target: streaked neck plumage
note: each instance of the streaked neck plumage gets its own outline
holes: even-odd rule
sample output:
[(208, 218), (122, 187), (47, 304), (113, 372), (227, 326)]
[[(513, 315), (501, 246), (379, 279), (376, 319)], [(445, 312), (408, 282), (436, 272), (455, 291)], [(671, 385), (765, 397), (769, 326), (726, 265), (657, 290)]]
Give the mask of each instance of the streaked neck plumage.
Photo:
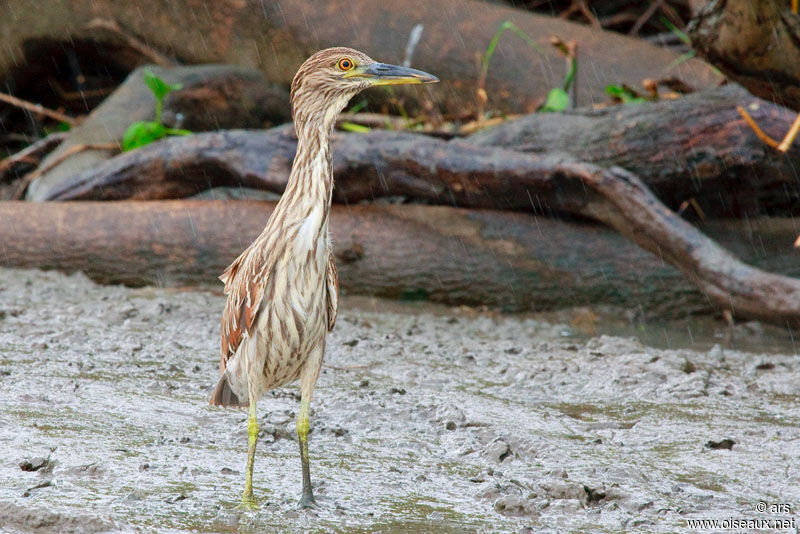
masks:
[(321, 228), (327, 228), (333, 185), (331, 141), (332, 133), (336, 118), (350, 97), (345, 95), (328, 102), (307, 102), (308, 93), (300, 91), (293, 97), (293, 116), (295, 130), (298, 142), (296, 153), (286, 189), (275, 211), (284, 214), (287, 223), (299, 222), (317, 214), (313, 222)]

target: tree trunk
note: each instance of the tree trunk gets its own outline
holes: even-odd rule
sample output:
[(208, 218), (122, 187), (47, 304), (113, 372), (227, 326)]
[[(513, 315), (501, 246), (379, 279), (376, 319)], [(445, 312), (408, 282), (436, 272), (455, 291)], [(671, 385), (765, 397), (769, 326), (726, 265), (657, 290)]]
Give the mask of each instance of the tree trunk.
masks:
[[(367, 134), (337, 134), (334, 149), (335, 201), (348, 204), (388, 196), (401, 196), (413, 201), (483, 208), (525, 210), (541, 214), (578, 213), (594, 194), (581, 181), (561, 172), (561, 162), (579, 160), (606, 166), (619, 165), (638, 174), (663, 202), (674, 211), (690, 200), (707, 216), (748, 217), (762, 215), (795, 215), (800, 213), (800, 185), (796, 177), (800, 162), (800, 147), (783, 154), (768, 148), (757, 138), (736, 111), (734, 106), (755, 100), (739, 87), (728, 87), (710, 93), (691, 95), (679, 100), (618, 107), (598, 112), (562, 114), (537, 114), (509, 122), (466, 139), (447, 141), (404, 132), (374, 131)], [(42, 199), (79, 200), (158, 199), (186, 197), (215, 186), (241, 186), (281, 192), (288, 178), (296, 143), (290, 125), (263, 132), (227, 131), (166, 140), (114, 158), (51, 189)], [(783, 131), (793, 119), (791, 111), (760, 100), (752, 115), (768, 130)]]
[(744, 86), (753, 94), (800, 112), (800, 16), (791, 12), (789, 0), (726, 0), (710, 2), (696, 12), (687, 30), (695, 50), (732, 79)]
[[(512, 21), (547, 52), (543, 57), (511, 31), (502, 37), (491, 62), (486, 83), (489, 109), (517, 113), (531, 111), (553, 87), (560, 86), (564, 75), (564, 62), (548, 42), (552, 35), (578, 42), (580, 68), (577, 79), (578, 101), (583, 104), (607, 100), (603, 90), (607, 84), (625, 83), (637, 87), (644, 78), (658, 79), (678, 57), (676, 53), (627, 36), (487, 2), (467, 0), (412, 0), (408, 2), (376, 2), (372, 0), (296, 0), (285, 2), (223, 0), (199, 3), (186, 0), (140, 0), (132, 3), (115, 0), (73, 0), (69, 2), (33, 2), (29, 0), (6, 0), (4, 10), (14, 15), (0, 17), (0, 77), (38, 51), (49, 63), (51, 54), (84, 38), (120, 46), (126, 42), (104, 31), (86, 29), (87, 24), (95, 18), (111, 21), (149, 46), (188, 63), (225, 63), (260, 69), (270, 81), (288, 86), (301, 62), (317, 49), (347, 44), (383, 61), (401, 63), (413, 28), (422, 24), (422, 35), (411, 60), (414, 66), (438, 75), (444, 83), (430, 91), (395, 89), (409, 111), (429, 101), (457, 115), (474, 108), (479, 75), (477, 57), (485, 53), (494, 33), (504, 21)], [(704, 62), (690, 59), (668, 72), (697, 87), (713, 87), (720, 79)], [(393, 97), (387, 91), (371, 91), (372, 98), (385, 103)]]
[[(448, 304), (486, 305), (507, 311), (548, 310), (587, 305), (622, 305), (645, 318), (672, 318), (714, 310), (711, 301), (661, 258), (645, 252), (613, 230), (596, 225), (550, 219), (518, 213), (406, 205), (333, 206), (331, 226), (343, 292), (398, 298), (424, 298)], [(0, 203), (0, 265), (82, 271), (101, 283), (148, 284), (174, 286), (199, 285), (222, 289), (216, 276), (258, 235), (275, 204), (271, 203), (204, 201), (127, 202)], [(800, 277), (800, 254), (789, 247), (797, 232), (791, 219), (708, 223), (703, 230), (745, 260), (762, 268)]]

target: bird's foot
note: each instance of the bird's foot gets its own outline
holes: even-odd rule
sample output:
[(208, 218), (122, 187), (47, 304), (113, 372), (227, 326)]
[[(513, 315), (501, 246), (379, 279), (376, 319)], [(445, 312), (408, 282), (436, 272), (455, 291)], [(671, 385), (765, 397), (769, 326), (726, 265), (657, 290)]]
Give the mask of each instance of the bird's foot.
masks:
[(304, 491), (302, 496), (298, 504), (298, 508), (303, 509), (307, 509), (318, 510), (319, 507), (311, 491)]
[(254, 496), (251, 491), (251, 493), (245, 493), (242, 497), (242, 499), (240, 503), (237, 507), (238, 510), (249, 511), (255, 511), (260, 508)]

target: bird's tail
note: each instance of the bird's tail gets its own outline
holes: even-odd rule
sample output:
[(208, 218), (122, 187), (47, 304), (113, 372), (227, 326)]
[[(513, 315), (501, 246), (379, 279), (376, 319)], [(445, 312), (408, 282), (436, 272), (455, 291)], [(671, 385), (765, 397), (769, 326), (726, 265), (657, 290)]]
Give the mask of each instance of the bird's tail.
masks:
[(211, 405), (227, 407), (249, 407), (249, 399), (240, 400), (232, 389), (226, 372), (222, 374), (210, 398), (209, 403)]

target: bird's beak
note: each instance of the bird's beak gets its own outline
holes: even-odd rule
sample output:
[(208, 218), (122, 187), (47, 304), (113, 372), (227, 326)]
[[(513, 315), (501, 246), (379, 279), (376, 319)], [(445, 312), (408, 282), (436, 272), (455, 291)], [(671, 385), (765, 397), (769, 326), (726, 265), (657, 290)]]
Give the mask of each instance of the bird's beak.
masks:
[(349, 78), (363, 78), (369, 80), (372, 85), (386, 85), (417, 84), (434, 83), (439, 82), (438, 78), (425, 72), (407, 67), (381, 63), (376, 62), (366, 66), (357, 67), (345, 73), (342, 77)]

